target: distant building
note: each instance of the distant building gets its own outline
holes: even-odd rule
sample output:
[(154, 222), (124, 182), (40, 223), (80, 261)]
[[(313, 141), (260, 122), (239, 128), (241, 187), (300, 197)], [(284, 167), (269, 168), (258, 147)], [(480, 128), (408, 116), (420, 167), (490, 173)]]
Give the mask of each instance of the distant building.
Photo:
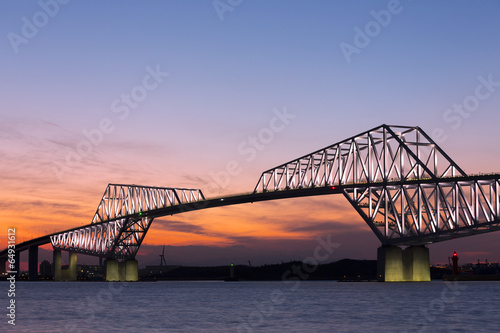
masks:
[(39, 266), (40, 277), (43, 278), (51, 278), (52, 276), (52, 266), (49, 261), (45, 260), (41, 262)]
[(102, 268), (98, 265), (78, 265), (77, 268), (77, 276), (78, 280), (91, 280), (98, 281), (103, 280)]

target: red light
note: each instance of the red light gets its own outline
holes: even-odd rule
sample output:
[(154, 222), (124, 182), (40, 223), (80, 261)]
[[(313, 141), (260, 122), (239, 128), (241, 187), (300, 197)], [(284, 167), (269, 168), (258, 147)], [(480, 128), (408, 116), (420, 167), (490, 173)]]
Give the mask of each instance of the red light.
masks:
[(453, 257), (457, 257), (457, 253), (455, 251), (453, 254)]
[(332, 185), (331, 190), (335, 190), (336, 188), (337, 187), (333, 186)]

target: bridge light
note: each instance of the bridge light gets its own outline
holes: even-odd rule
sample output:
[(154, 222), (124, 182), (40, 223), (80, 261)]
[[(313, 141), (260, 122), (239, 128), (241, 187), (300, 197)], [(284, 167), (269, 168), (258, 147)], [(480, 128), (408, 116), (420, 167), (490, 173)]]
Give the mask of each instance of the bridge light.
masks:
[(141, 216), (144, 214), (141, 212), (139, 212), (138, 215)]
[(336, 186), (332, 186), (331, 189), (332, 190), (336, 190), (337, 187)]

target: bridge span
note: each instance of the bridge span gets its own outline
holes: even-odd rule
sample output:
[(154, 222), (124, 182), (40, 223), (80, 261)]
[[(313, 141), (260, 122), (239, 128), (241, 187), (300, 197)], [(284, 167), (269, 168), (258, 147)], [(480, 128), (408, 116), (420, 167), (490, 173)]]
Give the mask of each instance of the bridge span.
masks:
[[(365, 221), (382, 243), (378, 251), (379, 280), (384, 281), (430, 281), (428, 244), (455, 238), (500, 230), (500, 175), (468, 175), (419, 127), (381, 125), (375, 128), (263, 172), (253, 192), (229, 196), (206, 199), (201, 190), (195, 189), (109, 184), (106, 189), (91, 223), (18, 244), (14, 255), (18, 258), (21, 251), (28, 250), (30, 277), (36, 279), (38, 246), (51, 242), (54, 252), (55, 277), (60, 280), (76, 280), (76, 253), (106, 258), (107, 280), (137, 280), (137, 263), (135, 257), (152, 223), (155, 218), (203, 209), (263, 201), (321, 195), (342, 194)], [(70, 270), (65, 272), (60, 269), (61, 251), (70, 251)], [(11, 253), (6, 249), (0, 253), (0, 264), (5, 263)]]

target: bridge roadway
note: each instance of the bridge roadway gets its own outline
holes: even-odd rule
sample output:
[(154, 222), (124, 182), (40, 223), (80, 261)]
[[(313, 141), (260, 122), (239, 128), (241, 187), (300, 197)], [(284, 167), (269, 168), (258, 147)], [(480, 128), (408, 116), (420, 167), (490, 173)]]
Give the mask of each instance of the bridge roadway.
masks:
[[(120, 217), (120, 219), (129, 217), (134, 218), (148, 217), (155, 218), (206, 209), (248, 203), (291, 198), (337, 194), (345, 194), (344, 190), (348, 189), (364, 187), (389, 186), (398, 186), (416, 184), (426, 184), (466, 182), (477, 180), (483, 180), (498, 179), (500, 175), (496, 174), (490, 174), (488, 175), (479, 175), (452, 177), (420, 179), (404, 180), (392, 180), (384, 182), (377, 182), (358, 184), (348, 184), (333, 186), (305, 188), (301, 189), (293, 189), (277, 191), (270, 191), (262, 193), (250, 193), (219, 197), (152, 210), (136, 214)], [(20, 252), (27, 250), (32, 246), (39, 246), (47, 244), (51, 242), (50, 237), (54, 235), (76, 230), (99, 223), (84, 225), (36, 238), (17, 244), (15, 251)], [(489, 229), (482, 229), (472, 225), (471, 229), (476, 229), (472, 233), (477, 234), (492, 231)], [(429, 243), (428, 241), (423, 242), (419, 242), (417, 237), (414, 242), (410, 243), (408, 239), (406, 245), (423, 245)], [(0, 254), (0, 259), (7, 258), (8, 253), (8, 249), (4, 249)], [(375, 233), (380, 232), (371, 225), (369, 225)], [(440, 235), (439, 232), (434, 234), (438, 239)], [(465, 228), (456, 229), (457, 232), (467, 228)], [(106, 223), (109, 221), (99, 222)]]

